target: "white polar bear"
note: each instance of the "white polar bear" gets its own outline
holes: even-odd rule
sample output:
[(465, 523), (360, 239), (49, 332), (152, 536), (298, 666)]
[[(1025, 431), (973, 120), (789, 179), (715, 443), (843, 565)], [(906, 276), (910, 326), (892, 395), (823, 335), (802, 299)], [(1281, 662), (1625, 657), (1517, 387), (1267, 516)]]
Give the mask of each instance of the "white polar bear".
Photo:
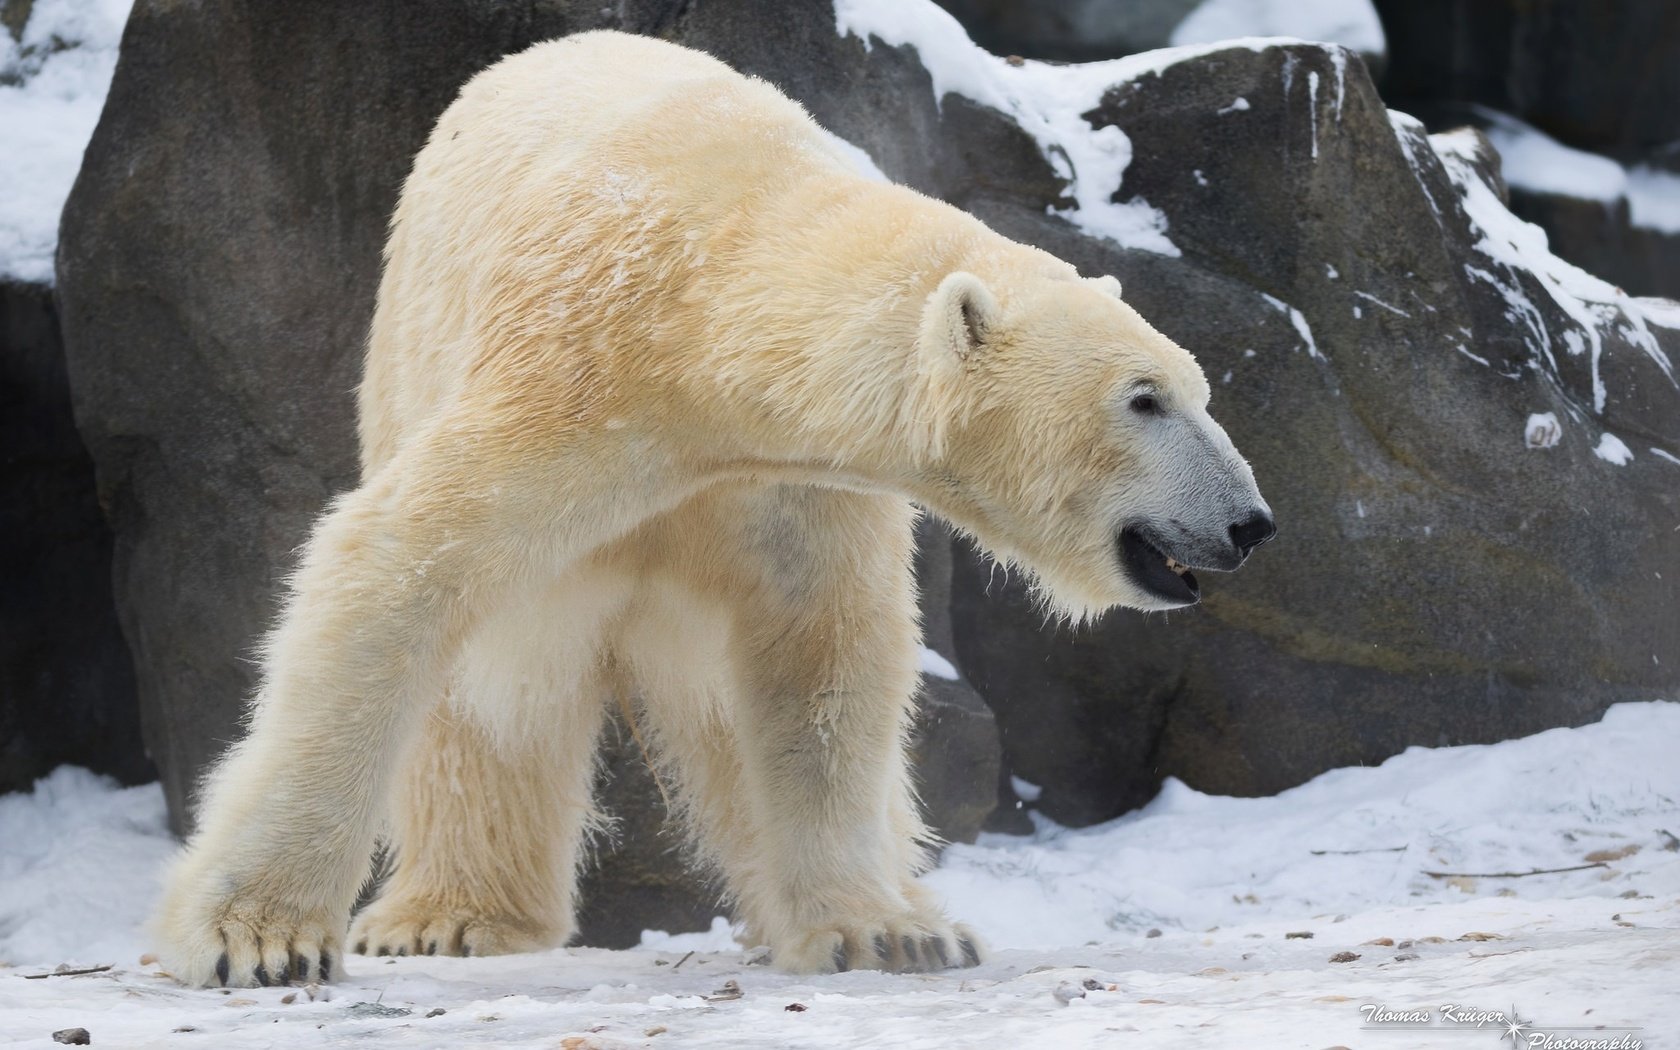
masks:
[(594, 32), (534, 47), (476, 76), (440, 120), (416, 162), (394, 217), (360, 398), (363, 480), (317, 523), (267, 647), (248, 734), (206, 781), (198, 832), (174, 868), (156, 924), (169, 969), (187, 983), (243, 986), (329, 978), (339, 972), (350, 908), (384, 819), (399, 861), (383, 896), (360, 917), (351, 943), (371, 952), (480, 954), (560, 944), (572, 933), (573, 875), (588, 822), (596, 738), (611, 697), (625, 698), (750, 933), (786, 970), (921, 969), (976, 963), (980, 944), (913, 881), (926, 855), (903, 744), (916, 682), (918, 628), (910, 565), (915, 500), (968, 530), (996, 555), (1026, 564), (1060, 612), (1080, 618), (1117, 604), (1164, 610), (1197, 600), (1193, 567), (1232, 569), (1274, 529), (1249, 469), (1205, 408), (1210, 391), (1194, 360), (1126, 307), (1112, 278), (1092, 279), (919, 193), (862, 178), (797, 103), (707, 56), (648, 38)]

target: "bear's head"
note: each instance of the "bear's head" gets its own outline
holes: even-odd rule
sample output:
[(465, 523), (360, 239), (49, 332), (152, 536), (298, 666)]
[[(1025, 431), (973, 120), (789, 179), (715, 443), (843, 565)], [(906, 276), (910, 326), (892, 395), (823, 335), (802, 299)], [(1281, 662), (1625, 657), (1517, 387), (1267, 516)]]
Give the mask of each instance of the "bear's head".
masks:
[(1201, 597), (1195, 569), (1233, 570), (1276, 531), (1249, 466), (1208, 412), (1210, 387), (1192, 355), (1156, 331), (1122, 300), (1115, 279), (1036, 275), (993, 289), (969, 272), (946, 276), (926, 301), (918, 337), (912, 440), (922, 462), (923, 498), (1000, 558), (1022, 563), (1036, 575), (1043, 596), (1062, 614), (1082, 620), (1114, 605), (1159, 611), (1193, 604)]

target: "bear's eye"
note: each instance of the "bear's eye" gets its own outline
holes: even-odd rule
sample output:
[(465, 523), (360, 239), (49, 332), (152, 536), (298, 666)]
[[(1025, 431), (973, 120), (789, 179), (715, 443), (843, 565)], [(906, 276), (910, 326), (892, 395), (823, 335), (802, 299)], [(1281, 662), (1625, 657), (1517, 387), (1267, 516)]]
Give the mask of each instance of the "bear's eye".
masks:
[(1156, 415), (1161, 414), (1162, 408), (1158, 397), (1152, 393), (1140, 393), (1132, 397), (1129, 404), (1132, 411), (1145, 415)]

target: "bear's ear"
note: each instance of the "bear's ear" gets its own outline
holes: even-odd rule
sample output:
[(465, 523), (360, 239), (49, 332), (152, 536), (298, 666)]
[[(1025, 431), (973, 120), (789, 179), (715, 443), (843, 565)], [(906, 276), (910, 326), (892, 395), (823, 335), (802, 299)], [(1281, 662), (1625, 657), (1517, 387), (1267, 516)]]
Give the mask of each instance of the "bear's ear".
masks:
[(982, 281), (971, 273), (957, 271), (946, 276), (928, 299), (924, 311), (921, 336), (921, 350), (923, 354), (946, 352), (960, 361), (983, 345), (997, 312), (996, 299)]
[(1117, 278), (1107, 274), (1083, 279), (1092, 287), (1117, 300), (1123, 299), (1121, 285)]
[(915, 354), (915, 377), (904, 403), (906, 439), (914, 460), (923, 464), (942, 457), (949, 425), (960, 410), (963, 363), (984, 346), (998, 313), (997, 301), (982, 281), (972, 274), (960, 271), (947, 275), (928, 298), (924, 308)]

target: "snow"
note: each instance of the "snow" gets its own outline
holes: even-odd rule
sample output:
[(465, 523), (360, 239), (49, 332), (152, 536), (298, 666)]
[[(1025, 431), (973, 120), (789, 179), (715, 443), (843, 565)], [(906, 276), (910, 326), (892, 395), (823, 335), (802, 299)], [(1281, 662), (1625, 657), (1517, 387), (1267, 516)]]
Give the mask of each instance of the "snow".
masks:
[(132, 0), (35, 0), (18, 42), (0, 28), (0, 79), (13, 82), (0, 84), (0, 191), (0, 279), (51, 284), (59, 218), (101, 110), (115, 68), (118, 44)]
[(1365, 291), (1355, 290), (1353, 294), (1393, 314), (1407, 319), (1411, 316), (1408, 312), (1385, 301)]
[(1636, 166), (1628, 171), (1626, 189), (1629, 207), (1629, 220), (1631, 225), (1669, 234), (1680, 234), (1680, 174), (1644, 166)]
[(1384, 54), (1387, 45), (1379, 17), (1370, 0), (1205, 0), (1173, 30), (1170, 41), (1175, 46), (1209, 43), (1231, 38), (1284, 36), (1313, 41), (1335, 43), (1366, 54)]
[(1565, 146), (1538, 129), (1512, 116), (1478, 106), (1477, 113), (1489, 123), (1484, 132), (1502, 158), (1502, 176), (1510, 186), (1536, 192), (1614, 203), (1626, 193), (1628, 173), (1616, 162), (1599, 155)]
[[(1079, 831), (1034, 816), (1037, 832), (950, 848), (925, 883), (991, 940), (996, 955), (978, 969), (902, 977), (859, 971), (825, 977), (788, 977), (749, 962), (721, 919), (704, 933), (647, 936), (631, 951), (568, 949), (496, 958), (351, 959), (345, 982), (317, 989), (186, 990), (139, 960), (149, 945), (139, 926), (171, 849), (158, 786), (123, 789), (79, 770), (59, 769), (31, 794), (0, 797), (0, 1031), (17, 1046), (51, 1047), (50, 1032), (78, 1025), (92, 1034), (94, 1046), (317, 1047), (375, 1040), (420, 1050), (461, 1047), (1480, 1046), (1403, 1028), (1375, 1038), (1362, 1029), (1368, 1012), (1432, 1010), (1429, 1034), (1449, 1028), (1438, 1011), (1451, 1002), (1467, 1012), (1516, 1011), (1541, 1029), (1598, 1025), (1657, 1040), (1680, 1021), (1680, 703), (1646, 702), (1614, 706), (1599, 723), (1492, 745), (1411, 750), (1371, 768), (1338, 769), (1272, 799), (1203, 795), (1170, 780), (1148, 807), (1112, 822)], [(60, 964), (116, 964), (90, 975), (24, 979)]]
[(919, 652), (919, 669), (922, 673), (949, 680), (956, 680), (960, 678), (959, 672), (947, 659), (937, 652), (926, 647), (922, 647)]
[(1310, 357), (1324, 359), (1318, 348), (1308, 323), (1299, 310), (1271, 295), (1261, 292), (1261, 296), (1267, 303), (1279, 312), (1285, 314), (1300, 337)]
[(1598, 458), (1619, 466), (1624, 465), (1631, 461), (1633, 454), (1626, 444), (1621, 439), (1607, 432), (1601, 435), (1599, 444), (1594, 448), (1594, 453)]
[(1561, 438), (1562, 428), (1556, 414), (1552, 412), (1530, 414), (1525, 427), (1525, 447), (1532, 449), (1548, 449), (1556, 446)]
[(1166, 216), (1142, 200), (1113, 201), (1133, 154), (1130, 139), (1116, 126), (1093, 129), (1084, 115), (1099, 106), (1105, 93), (1116, 85), (1162, 71), (1180, 62), (1234, 46), (1256, 50), (1300, 40), (1246, 38), (1146, 52), (1109, 61), (1064, 65), (1028, 60), (1014, 64), (975, 45), (952, 16), (929, 0), (833, 0), (837, 33), (859, 37), (869, 48), (876, 39), (890, 46), (912, 46), (929, 74), (936, 101), (954, 93), (1007, 115), (1032, 136), (1057, 174), (1070, 182), (1067, 192), (1076, 210), (1059, 213), (1089, 234), (1112, 240), (1120, 245), (1177, 257), (1181, 253), (1168, 237)]
[(1042, 787), (1015, 775), (1011, 775), (1009, 779), (1013, 791), (1018, 798), (1025, 802), (1035, 802), (1042, 796)]

